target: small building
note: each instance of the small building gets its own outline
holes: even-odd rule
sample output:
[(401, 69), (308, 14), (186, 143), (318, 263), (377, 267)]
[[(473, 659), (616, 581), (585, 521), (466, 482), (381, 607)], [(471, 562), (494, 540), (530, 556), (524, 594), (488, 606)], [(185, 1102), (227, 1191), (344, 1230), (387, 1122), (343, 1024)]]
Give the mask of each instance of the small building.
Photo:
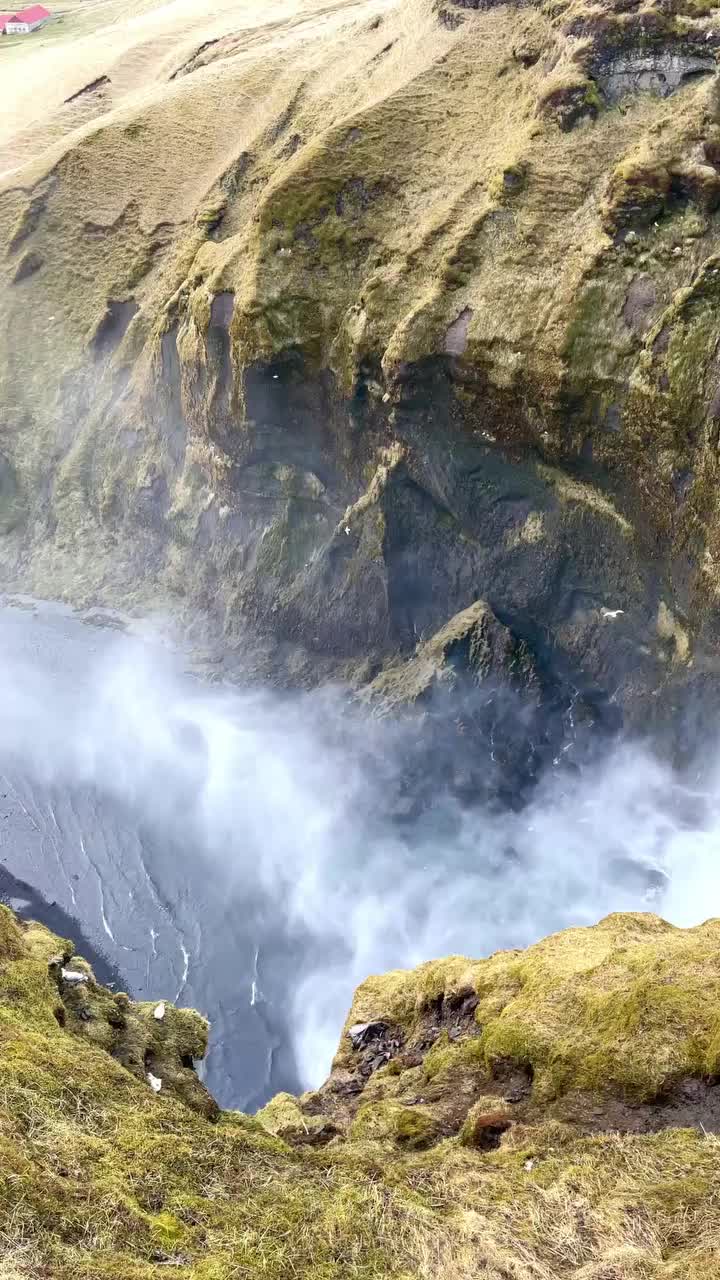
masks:
[(23, 35), (32, 33), (48, 21), (51, 15), (49, 11), (41, 5), (34, 5), (8, 17), (5, 22), (4, 33), (8, 35)]

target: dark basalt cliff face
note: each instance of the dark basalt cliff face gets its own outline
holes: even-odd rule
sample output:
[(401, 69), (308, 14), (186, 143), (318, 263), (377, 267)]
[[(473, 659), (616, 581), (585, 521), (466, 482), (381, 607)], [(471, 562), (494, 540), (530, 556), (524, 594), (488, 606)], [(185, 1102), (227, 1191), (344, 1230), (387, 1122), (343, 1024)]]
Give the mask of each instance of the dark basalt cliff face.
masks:
[(314, 1280), (536, 1280), (541, 1277), (607, 1280), (707, 1280), (720, 1272), (718, 1201), (720, 1109), (720, 921), (681, 931), (650, 915), (614, 915), (592, 928), (558, 933), (524, 952), (501, 952), (481, 962), (458, 957), (368, 979), (357, 991), (328, 1082), (314, 1094), (277, 1096), (255, 1118), (217, 1110), (193, 1071), (206, 1046), (207, 1024), (193, 1011), (134, 1003), (101, 987), (71, 946), (36, 924), (20, 925), (0, 906), (0, 1267), (12, 1280), (156, 1280), (170, 1271), (186, 1280), (234, 1280), (238, 1277)]
[(480, 599), (554, 686), (635, 723), (666, 714), (678, 703), (714, 711), (717, 687), (718, 518), (720, 102), (716, 66), (720, 27), (700, 1), (475, 5), (371, 2), (325, 10), (321, 19), (236, 28), (188, 48), (187, 28), (133, 93), (121, 93), (110, 55), (76, 75), (103, 82), (103, 93), (67, 94), (46, 147), (22, 133), (8, 144), (0, 195), (4, 335), (0, 344), (0, 561), (4, 583), (75, 600), (205, 611), (248, 666), (306, 682), (336, 676), (367, 684), (389, 663), (399, 663)]

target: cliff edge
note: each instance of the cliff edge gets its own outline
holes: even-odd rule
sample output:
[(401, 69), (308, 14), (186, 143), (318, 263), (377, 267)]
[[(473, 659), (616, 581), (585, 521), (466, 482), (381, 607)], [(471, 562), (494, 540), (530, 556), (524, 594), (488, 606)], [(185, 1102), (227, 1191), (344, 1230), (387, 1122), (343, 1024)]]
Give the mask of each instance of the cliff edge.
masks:
[(255, 1117), (218, 1111), (194, 1073), (205, 1050), (208, 1026), (197, 1014), (167, 1005), (138, 1005), (99, 986), (68, 943), (0, 908), (0, 1270), (9, 1279), (158, 1280), (169, 1273), (191, 1280), (233, 1280), (237, 1277), (374, 1280), (551, 1280), (705, 1280), (720, 1273), (718, 1187), (720, 1175), (720, 922), (682, 930), (652, 915), (613, 915), (593, 927), (556, 934), (523, 952), (502, 952), (480, 962), (458, 957), (367, 980), (357, 991), (329, 1079), (321, 1089), (296, 1099), (280, 1094)]

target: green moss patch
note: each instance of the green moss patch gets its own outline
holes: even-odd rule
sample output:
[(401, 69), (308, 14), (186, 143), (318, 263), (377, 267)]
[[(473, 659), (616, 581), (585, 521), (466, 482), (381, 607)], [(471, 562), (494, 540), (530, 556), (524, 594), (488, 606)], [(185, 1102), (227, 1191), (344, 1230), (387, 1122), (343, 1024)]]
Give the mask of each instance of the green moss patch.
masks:
[[(453, 1044), (444, 1036), (425, 1055), (424, 1068), (428, 1079), (459, 1066), (483, 1066), (490, 1075), (506, 1063), (531, 1072), (535, 1099), (548, 1099), (576, 1089), (621, 1096), (639, 1102), (660, 1096), (685, 1076), (701, 1077), (716, 1072), (720, 1011), (720, 922), (712, 921), (691, 930), (678, 930), (653, 915), (612, 915), (592, 929), (571, 930), (547, 939), (523, 953), (500, 953), (479, 963), (459, 958), (423, 966), (413, 972), (371, 979), (359, 988), (349, 1023), (385, 1017), (401, 1024), (411, 1042), (431, 1003), (471, 989), (480, 997), (475, 1014), (481, 1038)], [(349, 1064), (353, 1056), (343, 1044), (340, 1061)]]

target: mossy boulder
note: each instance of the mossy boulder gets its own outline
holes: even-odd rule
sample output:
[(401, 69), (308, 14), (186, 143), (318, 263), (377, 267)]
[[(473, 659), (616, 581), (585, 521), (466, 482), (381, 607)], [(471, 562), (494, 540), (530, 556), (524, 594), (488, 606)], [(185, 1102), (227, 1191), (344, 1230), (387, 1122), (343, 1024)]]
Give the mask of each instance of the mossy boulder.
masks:
[(464, 673), (476, 682), (499, 680), (516, 681), (520, 687), (533, 683), (532, 660), (526, 647), (501, 625), (486, 602), (477, 601), (451, 619), (432, 637), (418, 646), (415, 654), (404, 663), (390, 666), (363, 689), (362, 698), (382, 714), (423, 701), (435, 688), (451, 689), (461, 681)]
[(333, 1123), (327, 1116), (314, 1114), (303, 1111), (296, 1097), (284, 1092), (274, 1096), (257, 1114), (258, 1123), (270, 1133), (292, 1144), (318, 1145), (330, 1141), (338, 1132)]
[(106, 1054), (147, 1086), (151, 1076), (161, 1083), (158, 1087), (211, 1119), (218, 1115), (218, 1107), (195, 1073), (194, 1064), (206, 1055), (209, 1023), (193, 1010), (176, 1009), (170, 1004), (133, 1003), (125, 993), (113, 993), (96, 982), (91, 966), (74, 952), (73, 945), (34, 923), (20, 930), (8, 909), (0, 906), (0, 996), (5, 1000), (0, 1011), (0, 1035), (4, 1024), (7, 1036), (12, 1032), (12, 1010), (20, 1001), (31, 1002), (30, 1014), (36, 1018), (39, 1031), (60, 1028)]
[(392, 1101), (363, 1104), (358, 1111), (350, 1131), (350, 1138), (359, 1141), (389, 1141), (407, 1149), (421, 1149), (432, 1144), (438, 1135), (438, 1128), (431, 1111), (420, 1106), (405, 1106)]
[(606, 208), (607, 225), (612, 229), (653, 223), (661, 216), (670, 192), (671, 178), (666, 167), (649, 159), (639, 157), (625, 159), (611, 175), (607, 193)]
[(560, 68), (549, 76), (542, 85), (538, 98), (537, 109), (539, 114), (557, 123), (563, 131), (569, 131), (583, 119), (594, 120), (601, 106), (601, 99), (597, 86), (593, 80), (585, 77), (579, 68), (571, 67), (564, 69)]

